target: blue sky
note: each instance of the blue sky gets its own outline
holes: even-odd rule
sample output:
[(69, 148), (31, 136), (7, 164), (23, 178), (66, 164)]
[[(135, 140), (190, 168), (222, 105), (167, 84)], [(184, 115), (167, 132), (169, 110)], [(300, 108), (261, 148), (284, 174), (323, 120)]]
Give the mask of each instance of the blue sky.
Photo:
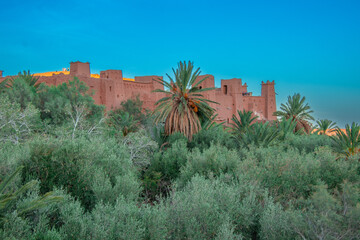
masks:
[(205, 73), (214, 75), (218, 86), (221, 79), (238, 77), (248, 84), (250, 91), (260, 95), (261, 81), (275, 80), (278, 106), (286, 100), (288, 96), (298, 92), (305, 96), (313, 110), (316, 119), (328, 118), (337, 122), (340, 126), (355, 121), (360, 123), (360, 26), (360, 1), (226, 1), (102, 1), (3, 1), (0, 10), (0, 69), (5, 71), (4, 75), (12, 75), (29, 68), (32, 73), (59, 70), (69, 66), (70, 61), (90, 61), (93, 74), (108, 69), (122, 69), (125, 77), (148, 75), (165, 75), (181, 60), (191, 60)]

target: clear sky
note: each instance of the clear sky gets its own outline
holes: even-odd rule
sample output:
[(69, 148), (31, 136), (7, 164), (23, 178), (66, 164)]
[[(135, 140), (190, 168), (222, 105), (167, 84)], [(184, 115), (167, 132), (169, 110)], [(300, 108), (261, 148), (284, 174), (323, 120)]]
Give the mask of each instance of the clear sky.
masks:
[(203, 73), (214, 75), (218, 87), (221, 79), (238, 77), (248, 84), (248, 90), (260, 95), (261, 81), (276, 80), (277, 106), (286, 101), (287, 96), (298, 92), (305, 96), (313, 110), (316, 119), (328, 118), (337, 122), (340, 126), (353, 121), (360, 122), (360, 1), (333, 0), (319, 1), (274, 1), (226, 1), (174, 1), (138, 0), (128, 1), (20, 1), (2, 1), (0, 8), (0, 69), (5, 71), (3, 75), (15, 75), (21, 70), (29, 70), (33, 73), (60, 70), (64, 67), (69, 67), (69, 61), (90, 61), (92, 74), (107, 69), (121, 69), (125, 77), (148, 75), (166, 75), (181, 60), (190, 60), (202, 69)]

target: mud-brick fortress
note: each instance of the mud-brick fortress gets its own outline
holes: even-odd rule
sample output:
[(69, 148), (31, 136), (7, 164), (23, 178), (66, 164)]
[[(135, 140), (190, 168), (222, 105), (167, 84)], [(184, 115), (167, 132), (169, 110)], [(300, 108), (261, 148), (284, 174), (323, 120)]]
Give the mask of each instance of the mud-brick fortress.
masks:
[[(143, 103), (143, 107), (153, 110), (155, 109), (155, 103), (164, 96), (163, 93), (154, 93), (153, 90), (158, 89), (164, 89), (164, 86), (152, 79), (163, 78), (160, 76), (145, 76), (135, 77), (134, 79), (124, 78), (121, 70), (109, 70), (101, 71), (100, 74), (90, 74), (90, 63), (76, 62), (70, 62), (70, 71), (64, 69), (63, 71), (34, 74), (35, 76), (39, 76), (39, 82), (43, 82), (49, 85), (58, 85), (63, 83), (76, 76), (82, 81), (86, 83), (95, 94), (93, 96), (95, 103), (105, 105), (107, 110), (114, 109), (120, 107), (121, 102), (138, 96)], [(221, 80), (221, 88), (209, 91), (203, 93), (204, 97), (218, 103), (210, 105), (216, 110), (218, 115), (216, 120), (229, 123), (233, 114), (236, 114), (237, 110), (242, 110), (253, 111), (255, 115), (259, 116), (259, 120), (277, 120), (273, 113), (276, 109), (276, 101), (275, 96), (274, 81), (261, 82), (261, 96), (252, 96), (252, 93), (247, 91), (247, 83), (243, 84), (241, 78), (232, 78), (234, 79)], [(201, 88), (215, 88), (214, 76), (210, 75), (201, 75), (200, 79), (207, 77), (199, 86)], [(4, 72), (0, 71), (0, 82), (7, 78), (2, 76)]]

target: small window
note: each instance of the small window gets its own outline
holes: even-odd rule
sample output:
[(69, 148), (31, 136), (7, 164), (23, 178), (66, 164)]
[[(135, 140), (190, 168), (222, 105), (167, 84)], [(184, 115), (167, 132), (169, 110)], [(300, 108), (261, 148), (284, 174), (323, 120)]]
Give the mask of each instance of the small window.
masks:
[(111, 93), (111, 85), (109, 88), (109, 89)]
[(202, 86), (200, 86), (199, 89), (202, 89)]
[(228, 86), (226, 85), (224, 85), (224, 94), (227, 95), (228, 90)]

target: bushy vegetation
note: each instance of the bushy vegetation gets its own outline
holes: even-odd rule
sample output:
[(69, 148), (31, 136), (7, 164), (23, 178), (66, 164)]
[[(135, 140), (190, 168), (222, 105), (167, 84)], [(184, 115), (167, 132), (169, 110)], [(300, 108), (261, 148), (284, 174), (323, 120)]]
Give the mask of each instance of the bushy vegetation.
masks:
[[(75, 79), (61, 85), (48, 87), (38, 83), (26, 72), (7, 82), (0, 94), (0, 239), (339, 239), (360, 239), (360, 197), (359, 126), (355, 124), (346, 126), (346, 131), (337, 130), (337, 135), (330, 137), (325, 134), (308, 134), (298, 129), (301, 118), (286, 118), (270, 123), (258, 123), (251, 112), (242, 111), (233, 117), (234, 126), (225, 126), (204, 121), (198, 123), (199, 131), (193, 132), (191, 138), (177, 132), (166, 136), (162, 121), (155, 125), (152, 117), (143, 111), (141, 100), (133, 99), (123, 103), (119, 109), (105, 115), (102, 106), (95, 106), (87, 85)], [(309, 114), (309, 108), (293, 103), (298, 110), (304, 109)]]

